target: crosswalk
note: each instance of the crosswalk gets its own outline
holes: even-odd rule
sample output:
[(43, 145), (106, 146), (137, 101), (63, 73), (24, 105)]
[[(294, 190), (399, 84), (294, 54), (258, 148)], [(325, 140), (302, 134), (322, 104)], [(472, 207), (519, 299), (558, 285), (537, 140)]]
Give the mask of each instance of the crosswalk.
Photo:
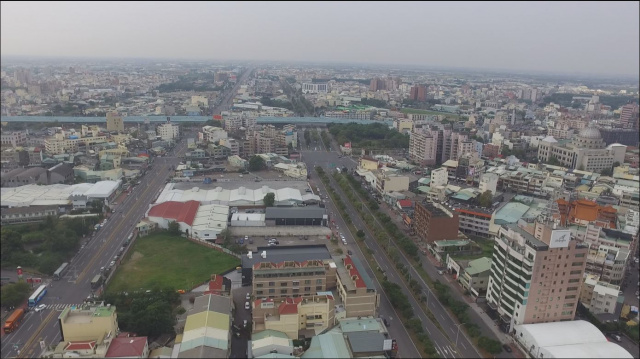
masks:
[(79, 307), (83, 305), (84, 304), (45, 304), (45, 308), (42, 309), (58, 310), (61, 311), (67, 308), (74, 307)]

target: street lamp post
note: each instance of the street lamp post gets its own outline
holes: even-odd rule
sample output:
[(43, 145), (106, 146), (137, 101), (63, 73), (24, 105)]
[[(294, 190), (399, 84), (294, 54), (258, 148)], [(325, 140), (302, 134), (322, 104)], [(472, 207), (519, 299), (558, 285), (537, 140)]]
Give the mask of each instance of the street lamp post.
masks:
[(458, 346), (457, 348), (457, 345), (460, 329), (460, 326), (466, 323), (459, 323), (461, 324), (456, 324), (457, 328), (458, 328), (456, 338), (455, 345), (457, 351)]

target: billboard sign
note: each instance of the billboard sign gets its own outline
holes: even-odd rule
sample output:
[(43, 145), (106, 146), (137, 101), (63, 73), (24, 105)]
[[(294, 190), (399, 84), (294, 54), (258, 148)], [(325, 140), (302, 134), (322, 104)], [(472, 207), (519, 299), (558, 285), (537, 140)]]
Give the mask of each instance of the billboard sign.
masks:
[(345, 143), (343, 147), (347, 148), (351, 148), (351, 142), (346, 142), (348, 143)]
[(194, 174), (193, 171), (189, 170), (183, 170), (182, 173), (184, 177), (193, 177)]
[(551, 234), (550, 245), (549, 243), (549, 248), (564, 248), (568, 247), (569, 242), (571, 239), (571, 230), (553, 230)]

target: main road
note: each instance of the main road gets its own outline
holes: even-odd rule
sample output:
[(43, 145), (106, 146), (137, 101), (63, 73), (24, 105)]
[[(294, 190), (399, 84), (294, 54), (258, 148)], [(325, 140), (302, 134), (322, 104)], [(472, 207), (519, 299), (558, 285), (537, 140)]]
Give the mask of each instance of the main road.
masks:
[(92, 291), (90, 283), (93, 277), (101, 272), (101, 267), (107, 267), (119, 251), (129, 234), (133, 232), (138, 221), (143, 218), (151, 203), (156, 199), (163, 187), (172, 167), (179, 163), (179, 156), (183, 155), (186, 147), (184, 139), (176, 147), (176, 157), (161, 157), (154, 160), (152, 166), (140, 180), (140, 184), (134, 187), (130, 195), (125, 197), (124, 201), (116, 205), (114, 213), (109, 217), (106, 223), (70, 261), (70, 268), (60, 281), (51, 282), (47, 294), (40, 303), (46, 304), (46, 309), (40, 312), (30, 311), (17, 331), (3, 337), (1, 353), (2, 357), (34, 357), (40, 355), (42, 342), (46, 345), (55, 344), (60, 341), (59, 327), (55, 319), (64, 308), (82, 303)]
[[(420, 319), (426, 332), (433, 342), (441, 357), (451, 358), (466, 357), (482, 357), (470, 342), (462, 330), (458, 334), (458, 325), (415, 271), (408, 260), (401, 252), (399, 262), (409, 268), (412, 278), (419, 281), (423, 291), (428, 296), (427, 305), (440, 326), (444, 329), (444, 333), (430, 319), (420, 305), (414, 298), (396, 270), (395, 263), (391, 263), (384, 251), (375, 239), (373, 234), (363, 222), (353, 203), (345, 201), (347, 212), (356, 228), (365, 230), (366, 239), (363, 243), (370, 249), (380, 266), (387, 274), (389, 280), (400, 285), (414, 310), (415, 316)], [(314, 151), (302, 151), (302, 157), (308, 167), (320, 166), (328, 173), (332, 186), (341, 198), (347, 198), (331, 175), (332, 168), (339, 167), (354, 168), (355, 162), (351, 158), (345, 157), (340, 158), (336, 151), (327, 151), (322, 141), (318, 141), (318, 148)], [(352, 250), (359, 250), (352, 237), (348, 247)], [(315, 144), (309, 147), (316, 149)], [(350, 231), (344, 231), (345, 236)]]
[[(39, 312), (33, 310), (26, 314), (20, 327), (15, 331), (2, 337), (0, 353), (2, 358), (13, 357), (38, 357), (45, 346), (56, 345), (61, 339), (59, 326), (56, 319), (64, 308), (81, 304), (93, 292), (90, 283), (94, 276), (101, 273), (101, 267), (107, 268), (137, 224), (144, 216), (163, 188), (167, 179), (186, 151), (185, 135), (167, 156), (155, 158), (151, 167), (141, 179), (139, 184), (133, 188), (131, 194), (120, 203), (116, 203), (114, 213), (108, 218), (106, 223), (78, 252), (70, 261), (69, 269), (61, 281), (49, 282), (48, 292), (41, 302), (47, 308)], [(248, 68), (231, 90), (225, 93), (225, 97), (214, 113), (228, 109), (238, 89), (251, 73), (253, 68)]]
[[(397, 340), (398, 348), (398, 356), (402, 358), (419, 358), (420, 354), (415, 344), (410, 337), (403, 323), (397, 319), (398, 315), (384, 292), (373, 271), (368, 264), (358, 246), (354, 245), (354, 238), (350, 232), (343, 230), (347, 228), (341, 216), (337, 215), (339, 212), (331, 200), (327, 200), (325, 204), (327, 212), (332, 213), (332, 218), (344, 234), (347, 239), (347, 245), (339, 244), (347, 254), (347, 250), (352, 250), (353, 255), (359, 258), (365, 267), (368, 275), (374, 280), (377, 290), (381, 297), (379, 311), (380, 316), (387, 319), (390, 325), (387, 329), (391, 337)], [(310, 144), (305, 142), (301, 132), (300, 137), (300, 148), (302, 148), (303, 160), (317, 158), (315, 159), (325, 161), (332, 156), (322, 149), (320, 143), (314, 143), (313, 139)], [(328, 193), (320, 179), (311, 170), (312, 163), (306, 163), (308, 168), (308, 173), (312, 175), (313, 189), (319, 188), (320, 192), (323, 197)], [(319, 152), (312, 151), (316, 146)], [(311, 151), (303, 150), (311, 147)]]

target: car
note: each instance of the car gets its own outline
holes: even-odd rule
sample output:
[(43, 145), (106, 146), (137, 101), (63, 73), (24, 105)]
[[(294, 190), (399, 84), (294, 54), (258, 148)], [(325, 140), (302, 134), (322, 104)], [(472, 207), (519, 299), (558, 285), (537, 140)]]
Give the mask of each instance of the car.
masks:
[(390, 324), (386, 318), (383, 318), (383, 322), (386, 327), (390, 327)]
[(613, 334), (612, 337), (618, 342), (622, 342), (622, 340), (621, 336), (617, 334)]
[(105, 271), (105, 267), (104, 266), (100, 268), (100, 272), (104, 272)]
[(252, 294), (248, 293), (246, 295), (246, 300), (250, 300), (251, 295)]
[(509, 353), (513, 352), (512, 351), (512, 348), (507, 344), (503, 344), (503, 346), (502, 346), (505, 351)]
[(41, 304), (39, 305), (35, 308), (35, 312), (39, 312), (45, 309), (46, 309), (46, 305), (45, 304)]
[(180, 290), (177, 290), (177, 293), (181, 294), (185, 294), (186, 292), (186, 291), (182, 289), (178, 289)]
[(248, 320), (244, 319), (246, 320), (243, 320), (243, 328), (246, 328), (248, 323)]
[(347, 254), (349, 255), (353, 255), (353, 252), (351, 250), (347, 250)]
[(277, 246), (278, 244), (274, 242), (269, 242), (267, 246)]
[(115, 261), (111, 261), (109, 265), (109, 267), (113, 267), (116, 263)]
[(245, 303), (245, 309), (248, 310), (250, 309), (250, 303), (251, 302), (247, 301)]

